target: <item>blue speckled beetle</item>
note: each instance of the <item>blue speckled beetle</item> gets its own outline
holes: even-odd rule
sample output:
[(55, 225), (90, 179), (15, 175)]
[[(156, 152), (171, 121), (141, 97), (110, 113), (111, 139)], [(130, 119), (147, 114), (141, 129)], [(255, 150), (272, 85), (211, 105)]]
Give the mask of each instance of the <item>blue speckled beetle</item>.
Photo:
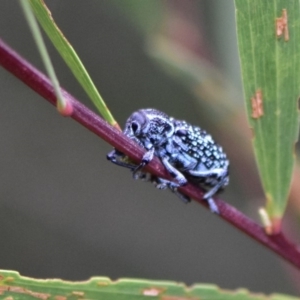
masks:
[[(142, 159), (141, 163), (137, 166), (129, 162), (125, 155), (117, 150), (112, 151), (106, 156), (109, 160), (118, 165), (130, 168), (133, 172), (135, 179), (145, 179), (154, 183), (158, 189), (164, 189), (168, 188), (178, 195), (185, 202), (189, 201), (188, 197), (178, 192), (177, 188), (184, 185), (189, 181), (198, 185), (206, 191), (204, 197), (208, 202), (211, 211), (215, 213), (219, 212), (218, 208), (212, 198), (212, 196), (224, 188), (229, 183), (229, 162), (226, 155), (223, 151), (222, 147), (215, 143), (210, 135), (205, 131), (184, 121), (174, 119), (155, 109), (142, 109), (135, 112), (128, 118), (123, 133), (131, 139), (147, 150)], [(174, 179), (174, 182), (159, 178), (142, 171), (142, 168), (152, 160), (154, 155), (159, 158), (167, 170)]]

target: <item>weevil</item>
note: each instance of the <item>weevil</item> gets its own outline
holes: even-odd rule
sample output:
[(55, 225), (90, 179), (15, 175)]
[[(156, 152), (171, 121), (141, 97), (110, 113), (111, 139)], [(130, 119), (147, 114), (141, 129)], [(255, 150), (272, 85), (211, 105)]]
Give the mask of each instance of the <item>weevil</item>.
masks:
[[(184, 202), (188, 202), (189, 198), (177, 191), (178, 187), (183, 186), (189, 181), (201, 187), (205, 192), (203, 197), (208, 203), (210, 210), (214, 213), (219, 213), (218, 208), (212, 197), (223, 189), (229, 182), (229, 161), (221, 146), (216, 143), (206, 131), (197, 126), (194, 126), (183, 120), (177, 120), (156, 109), (149, 108), (136, 111), (127, 119), (123, 133), (146, 150), (139, 165), (134, 164), (121, 152), (115, 149), (106, 155), (109, 160), (118, 165), (131, 169), (135, 179), (143, 179), (153, 182), (158, 189), (169, 189), (180, 197)], [(154, 155), (158, 157), (168, 172), (175, 179), (171, 181), (151, 175), (141, 169), (153, 159)]]

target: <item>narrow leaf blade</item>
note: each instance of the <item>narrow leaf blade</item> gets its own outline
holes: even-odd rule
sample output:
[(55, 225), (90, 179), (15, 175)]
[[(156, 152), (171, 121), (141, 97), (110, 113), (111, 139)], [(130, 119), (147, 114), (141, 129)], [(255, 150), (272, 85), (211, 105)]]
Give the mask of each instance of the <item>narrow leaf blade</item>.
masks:
[(43, 0), (30, 0), (31, 6), (39, 22), (56, 48), (59, 53), (65, 61), (76, 78), (90, 98), (101, 114), (105, 120), (106, 120), (112, 125), (118, 127), (117, 123), (114, 119), (107, 107), (104, 101), (100, 95), (93, 82), (82, 63), (74, 49), (62, 33), (54, 21), (49, 10)]
[[(71, 282), (58, 279), (48, 279), (44, 280), (31, 278), (20, 276), (18, 272), (10, 271), (0, 270), (0, 299), (18, 299), (22, 300), (37, 299), (45, 299), (49, 300), (62, 299), (87, 299), (91, 300), (106, 299), (106, 300), (115, 299), (129, 300), (136, 299), (166, 299), (213, 299), (231, 300), (235, 299), (242, 300), (262, 300), (266, 299), (266, 295), (250, 294), (247, 290), (243, 289), (232, 291), (223, 290), (214, 285), (204, 284), (198, 284), (188, 289), (184, 284), (179, 284), (175, 282), (134, 279), (120, 279), (116, 281), (112, 281), (106, 277), (95, 277), (86, 281), (78, 282)], [(274, 300), (296, 300), (297, 298), (286, 295), (275, 294), (267, 299)]]
[[(299, 1), (269, 0), (235, 0), (238, 40), (244, 89), (244, 96), (246, 104), (249, 123), (253, 130), (253, 139), (254, 149), (261, 178), (267, 200), (267, 211), (272, 220), (275, 227), (279, 224), (286, 207), (294, 162), (294, 147), (298, 134), (298, 114), (297, 103), (300, 92), (300, 6)], [(284, 20), (285, 11), (288, 19)]]

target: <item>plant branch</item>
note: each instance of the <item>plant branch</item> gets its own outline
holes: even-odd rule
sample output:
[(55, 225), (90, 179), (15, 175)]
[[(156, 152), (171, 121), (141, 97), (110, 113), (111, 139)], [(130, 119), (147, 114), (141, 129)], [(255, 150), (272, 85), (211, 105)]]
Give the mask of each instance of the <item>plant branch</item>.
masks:
[[(222, 218), (246, 234), (276, 253), (300, 270), (300, 249), (286, 238), (282, 232), (275, 235), (267, 235), (262, 227), (227, 203), (215, 197), (215, 201), (219, 209), (221, 218)], [(62, 89), (63, 96), (68, 100), (73, 107), (73, 112), (71, 117), (117, 149), (124, 153), (136, 163), (140, 162), (145, 150), (136, 144), (93, 112), (86, 107), (67, 92)], [(19, 79), (35, 91), (52, 104), (56, 106), (56, 98), (52, 84), (48, 78), (15, 52), (0, 39), (0, 65)], [(185, 186), (180, 188), (180, 192), (185, 194), (199, 203), (207, 207), (207, 203), (203, 199), (203, 192), (197, 187), (191, 184)], [(144, 170), (159, 177), (171, 179), (169, 175), (159, 160), (155, 157)]]

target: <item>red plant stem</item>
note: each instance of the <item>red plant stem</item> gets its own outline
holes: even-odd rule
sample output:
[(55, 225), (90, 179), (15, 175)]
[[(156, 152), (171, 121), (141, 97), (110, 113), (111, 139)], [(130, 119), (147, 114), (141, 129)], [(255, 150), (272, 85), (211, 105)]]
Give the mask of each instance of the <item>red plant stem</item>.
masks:
[[(283, 233), (279, 233), (275, 235), (267, 235), (262, 227), (227, 203), (217, 198), (215, 200), (220, 212), (220, 217), (279, 255), (299, 269), (300, 269), (300, 249), (295, 245), (286, 239)], [(73, 107), (72, 118), (87, 128), (113, 146), (130, 157), (134, 162), (140, 162), (145, 150), (138, 146), (125, 136), (118, 130), (110, 125), (105, 121), (78, 101), (66, 91), (62, 89), (63, 95)], [(22, 81), (52, 104), (56, 106), (56, 97), (51, 83), (48, 78), (15, 52), (0, 39), (0, 65)], [(207, 202), (202, 199), (203, 193), (199, 188), (191, 184), (188, 184), (180, 189), (181, 192), (187, 195), (199, 203), (207, 206)], [(150, 173), (163, 178), (171, 178), (158, 159), (155, 159), (144, 169)]]

